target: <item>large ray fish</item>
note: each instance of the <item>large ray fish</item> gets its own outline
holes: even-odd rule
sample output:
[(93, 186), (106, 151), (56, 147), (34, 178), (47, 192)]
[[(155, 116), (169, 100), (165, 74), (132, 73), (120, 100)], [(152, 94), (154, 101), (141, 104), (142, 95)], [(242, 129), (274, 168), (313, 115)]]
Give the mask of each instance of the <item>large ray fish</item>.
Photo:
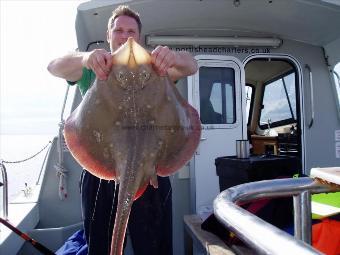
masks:
[(197, 111), (183, 99), (169, 78), (158, 76), (152, 67), (150, 54), (130, 37), (126, 43), (113, 53), (113, 66), (107, 81), (96, 80), (94, 84), (86, 94), (82, 102), (66, 121), (64, 134), (68, 146), (75, 159), (86, 169), (97, 177), (108, 180), (116, 180), (119, 184), (118, 203), (111, 245), (111, 254), (122, 255), (123, 244), (126, 228), (132, 204), (145, 190), (148, 184), (158, 187), (157, 176), (167, 176), (172, 174), (190, 160), (199, 143), (201, 131), (201, 125)]

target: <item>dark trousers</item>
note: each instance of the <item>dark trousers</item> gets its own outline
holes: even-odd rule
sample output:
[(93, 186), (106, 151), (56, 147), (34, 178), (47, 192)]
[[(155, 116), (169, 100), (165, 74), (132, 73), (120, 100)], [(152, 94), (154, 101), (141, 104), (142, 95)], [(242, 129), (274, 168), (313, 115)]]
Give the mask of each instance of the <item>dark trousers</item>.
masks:
[[(159, 188), (156, 189), (149, 185), (144, 194), (133, 203), (129, 219), (128, 226), (134, 252), (135, 255), (172, 255), (172, 195), (169, 177), (158, 177)], [(82, 209), (86, 239), (89, 250), (89, 255), (104, 255), (109, 254), (111, 244), (111, 240), (115, 217), (119, 186), (115, 192), (115, 185), (114, 181), (101, 180), (84, 170), (81, 180), (81, 189)], [(115, 202), (112, 201), (115, 196)]]

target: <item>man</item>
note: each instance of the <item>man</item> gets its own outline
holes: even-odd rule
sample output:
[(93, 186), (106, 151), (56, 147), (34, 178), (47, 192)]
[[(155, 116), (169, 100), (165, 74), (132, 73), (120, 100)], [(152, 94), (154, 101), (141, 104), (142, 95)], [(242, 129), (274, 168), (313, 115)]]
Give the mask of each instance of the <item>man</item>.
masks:
[[(111, 54), (131, 37), (138, 42), (140, 38), (141, 29), (142, 25), (138, 14), (126, 6), (119, 6), (113, 13), (108, 22), (107, 40), (110, 45), (111, 52), (101, 49), (97, 49), (90, 52), (77, 52), (56, 59), (50, 62), (47, 69), (54, 75), (65, 79), (70, 83), (77, 83), (83, 96), (96, 77), (101, 80), (107, 79), (113, 64)], [(169, 177), (158, 177), (159, 189), (149, 186), (141, 198), (136, 200), (133, 204), (128, 225), (128, 230), (130, 234), (135, 255), (147, 255), (172, 254), (172, 221), (171, 188)], [(116, 189), (114, 181), (101, 180), (84, 170), (81, 180), (81, 191), (85, 234), (89, 249), (89, 254), (109, 254), (113, 224), (117, 201)], [(158, 46), (151, 53), (152, 62), (155, 69), (160, 76), (168, 75), (172, 81), (194, 74), (197, 70), (197, 64), (193, 57), (187, 52), (172, 52), (168, 47)]]

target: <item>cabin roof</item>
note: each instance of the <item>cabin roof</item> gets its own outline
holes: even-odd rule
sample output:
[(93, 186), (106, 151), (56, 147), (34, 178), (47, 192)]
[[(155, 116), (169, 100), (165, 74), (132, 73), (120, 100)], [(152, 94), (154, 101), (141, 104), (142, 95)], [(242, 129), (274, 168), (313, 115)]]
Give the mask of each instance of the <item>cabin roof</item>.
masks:
[(324, 46), (340, 38), (340, 7), (334, 0), (239, 0), (240, 5), (235, 4), (235, 0), (180, 0), (167, 1), (163, 0), (129, 1), (101, 1), (96, 0), (79, 4), (76, 22), (77, 35), (79, 50), (86, 50), (88, 44), (97, 41), (106, 41), (106, 35), (107, 21), (115, 7), (123, 2), (140, 13), (143, 25), (142, 34), (142, 43), (145, 35), (181, 35), (204, 36), (247, 36), (260, 37), (269, 36), (298, 41), (318, 46)]

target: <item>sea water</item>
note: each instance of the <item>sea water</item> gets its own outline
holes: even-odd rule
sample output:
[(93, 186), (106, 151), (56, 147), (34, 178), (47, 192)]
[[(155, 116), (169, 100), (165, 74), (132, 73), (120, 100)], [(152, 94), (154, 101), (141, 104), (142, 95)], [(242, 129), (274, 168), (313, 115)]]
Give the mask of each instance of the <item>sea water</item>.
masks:
[[(39, 176), (45, 156), (49, 147), (48, 147), (38, 155), (33, 158), (23, 162), (17, 163), (4, 163), (7, 171), (8, 184), (9, 202), (13, 201), (17, 196), (24, 192), (26, 188), (34, 187), (38, 181)], [(53, 140), (54, 135), (22, 135), (12, 134), (10, 135), (0, 135), (0, 159), (4, 161), (21, 161), (30, 157), (38, 152), (51, 141)], [(2, 177), (0, 173), (0, 180), (2, 183)], [(0, 188), (0, 192), (2, 195), (2, 188)], [(3, 201), (1, 196), (0, 201)]]

